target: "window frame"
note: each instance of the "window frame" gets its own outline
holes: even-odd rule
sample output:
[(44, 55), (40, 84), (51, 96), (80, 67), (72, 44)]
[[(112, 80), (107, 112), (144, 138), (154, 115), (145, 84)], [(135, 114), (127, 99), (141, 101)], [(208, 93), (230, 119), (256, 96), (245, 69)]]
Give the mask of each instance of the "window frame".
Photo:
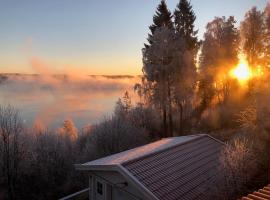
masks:
[(96, 186), (96, 190), (97, 194), (101, 195), (102, 197), (104, 194), (104, 190), (103, 186), (104, 187), (102, 182), (101, 184), (101, 182), (97, 180), (96, 183), (97, 183)]

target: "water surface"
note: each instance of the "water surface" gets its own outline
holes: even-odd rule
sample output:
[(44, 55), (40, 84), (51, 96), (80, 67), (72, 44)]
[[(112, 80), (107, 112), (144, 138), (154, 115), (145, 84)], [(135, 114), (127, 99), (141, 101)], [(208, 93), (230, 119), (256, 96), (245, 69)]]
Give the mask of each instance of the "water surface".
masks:
[(119, 76), (94, 76), (76, 77), (61, 75), (23, 75), (9, 74), (7, 75), (1, 75), (0, 82), (0, 104), (10, 104), (19, 109), (22, 119), (27, 126), (31, 126), (36, 123), (43, 124), (44, 126), (57, 127), (61, 125), (64, 120), (68, 118), (73, 120), (75, 124), (78, 128), (82, 128), (88, 125), (93, 124), (112, 113), (115, 103), (119, 97), (121, 97), (126, 90), (131, 94), (134, 103), (137, 98), (133, 90), (134, 84), (139, 81), (139, 77)]

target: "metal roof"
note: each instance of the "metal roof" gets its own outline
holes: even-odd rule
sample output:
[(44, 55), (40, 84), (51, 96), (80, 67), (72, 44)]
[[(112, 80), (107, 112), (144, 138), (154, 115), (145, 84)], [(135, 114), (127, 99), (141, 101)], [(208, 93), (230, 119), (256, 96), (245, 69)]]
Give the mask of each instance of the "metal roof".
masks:
[(92, 166), (107, 165), (114, 165), (121, 164), (125, 162), (131, 161), (135, 159), (140, 158), (142, 157), (168, 148), (191, 140), (195, 138), (201, 137), (201, 135), (189, 135), (191, 136), (174, 137), (170, 138), (166, 138), (146, 145), (132, 149), (115, 154), (99, 159), (83, 164), (84, 165)]
[(128, 177), (136, 184), (148, 193), (148, 195), (154, 197), (150, 199), (169, 200), (176, 200), (181, 199), (185, 200), (194, 199), (204, 199), (204, 194), (208, 187), (211, 178), (216, 174), (219, 161), (219, 154), (223, 143), (207, 135), (192, 135), (188, 136), (176, 137), (165, 139), (140, 147), (126, 151), (93, 161), (77, 166), (78, 169), (87, 170), (96, 170), (100, 169), (105, 170), (117, 170)]

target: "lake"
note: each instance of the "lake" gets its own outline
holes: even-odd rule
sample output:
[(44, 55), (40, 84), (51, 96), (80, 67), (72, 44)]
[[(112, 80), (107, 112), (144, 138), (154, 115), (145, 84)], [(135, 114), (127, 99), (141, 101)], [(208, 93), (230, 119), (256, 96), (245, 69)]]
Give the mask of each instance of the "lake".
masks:
[(96, 123), (113, 112), (115, 104), (119, 97), (122, 97), (125, 91), (129, 91), (129, 92), (134, 104), (138, 98), (133, 89), (134, 84), (140, 81), (139, 76), (86, 76), (76, 77), (64, 75), (32, 75), (10, 74), (2, 74), (0, 77), (0, 102), (2, 105), (9, 104), (17, 108), (23, 121), (27, 126), (31, 126), (36, 123), (53, 128), (59, 127), (65, 119), (72, 119), (78, 129)]

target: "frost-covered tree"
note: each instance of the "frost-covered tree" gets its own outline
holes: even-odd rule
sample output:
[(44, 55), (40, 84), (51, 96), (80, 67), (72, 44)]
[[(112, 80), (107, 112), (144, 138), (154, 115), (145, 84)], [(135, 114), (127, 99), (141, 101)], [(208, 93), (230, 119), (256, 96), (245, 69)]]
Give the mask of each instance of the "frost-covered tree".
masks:
[(123, 119), (124, 119), (127, 113), (125, 112), (124, 105), (121, 98), (119, 98), (116, 103), (114, 110), (114, 115)]
[(147, 48), (143, 50), (143, 71), (144, 77), (147, 81), (149, 87), (147, 89), (151, 91), (150, 100), (155, 107), (161, 110), (162, 116), (164, 136), (172, 136), (173, 132), (173, 121), (172, 116), (173, 102), (174, 92), (176, 92), (175, 87), (176, 80), (178, 80), (178, 76), (182, 69), (180, 66), (185, 62), (186, 56), (186, 46), (184, 40), (176, 35), (174, 31), (168, 28), (164, 27), (156, 30), (152, 38), (153, 44)]
[(176, 35), (184, 40), (187, 50), (184, 54), (185, 59), (180, 62), (178, 62), (176, 66), (177, 70), (174, 77), (174, 100), (178, 108), (179, 118), (179, 129), (178, 131), (180, 135), (183, 131), (184, 120), (188, 118), (191, 113), (192, 108), (191, 104), (193, 99), (195, 86), (197, 77), (196, 68), (196, 57), (199, 46), (197, 35), (198, 30), (195, 30), (195, 23), (196, 17), (190, 2), (186, 0), (180, 0), (174, 12), (174, 23)]
[(153, 19), (154, 23), (150, 28), (151, 32), (148, 38), (149, 44), (142, 50), (143, 54), (143, 75), (144, 73), (142, 84), (136, 85), (136, 89), (139, 94), (144, 97), (145, 102), (148, 102), (148, 106), (154, 105), (155, 108), (161, 111), (162, 121), (162, 128), (164, 133), (163, 137), (172, 136), (176, 127), (173, 121), (178, 120), (172, 114), (179, 111), (179, 130), (182, 131), (183, 117), (183, 113), (187, 111), (186, 107), (190, 106), (196, 82), (196, 69), (195, 65), (196, 59), (196, 54), (198, 47), (197, 31), (194, 30), (194, 24), (196, 17), (189, 2), (184, 0), (180, 1), (174, 13), (174, 24), (172, 21), (172, 16), (166, 5), (165, 1), (162, 0)]
[(224, 70), (220, 68), (227, 68), (232, 66), (236, 64), (238, 60), (239, 35), (239, 33), (235, 25), (237, 23), (232, 15), (228, 18), (222, 17), (217, 17), (212, 21), (208, 23), (206, 27), (206, 31), (204, 35), (204, 39), (202, 45), (202, 51), (200, 55), (200, 70), (212, 76), (213, 76), (219, 72), (219, 69), (223, 71)]
[(196, 30), (195, 29), (195, 24), (196, 16), (193, 10), (192, 6), (190, 2), (186, 0), (180, 0), (174, 12), (174, 25), (176, 33), (180, 35), (185, 41), (188, 49), (190, 50), (194, 50), (198, 48), (198, 40), (197, 35), (198, 31)]
[(162, 110), (163, 126), (164, 136), (167, 136), (167, 121), (168, 109), (169, 101), (171, 101), (171, 88), (172, 82), (171, 78), (172, 66), (172, 41), (175, 38), (174, 31), (164, 27), (165, 28), (161, 28), (157, 29), (152, 37), (152, 44), (147, 48), (143, 50), (143, 72), (145, 77), (147, 81), (151, 83), (151, 100), (154, 105)]
[(251, 182), (256, 182), (257, 177), (258, 173), (259, 163), (258, 155), (254, 148), (254, 144), (246, 139), (242, 139), (238, 138), (227, 144), (226, 144), (222, 150), (219, 158), (220, 162), (219, 168), (219, 172), (216, 177), (215, 181), (211, 187), (211, 195), (208, 199), (220, 199), (224, 200), (237, 199), (249, 192), (249, 186)]
[(132, 109), (130, 113), (130, 117), (129, 119), (132, 124), (136, 127), (143, 128), (147, 134), (148, 135), (152, 138), (158, 138), (158, 137), (160, 134), (160, 129), (159, 125), (160, 119), (158, 112), (150, 106), (144, 106), (144, 105), (139, 103), (135, 106)]
[(17, 182), (19, 178), (19, 172), (21, 168), (21, 164), (24, 157), (24, 150), (22, 147), (21, 135), (23, 130), (22, 121), (19, 115), (17, 110), (11, 106), (0, 106), (0, 159), (1, 174), (3, 175), (5, 186), (7, 189), (7, 199), (11, 200), (16, 198), (15, 193), (16, 195), (16, 188)]
[[(39, 130), (38, 134), (31, 135), (30, 142), (28, 159), (28, 166), (21, 181), (22, 183), (26, 183), (22, 187), (22, 196), (26, 197), (21, 199), (55, 199), (61, 197), (57, 193), (55, 187), (59, 191), (63, 191), (66, 185), (71, 179), (72, 174), (74, 173), (73, 168), (75, 153), (74, 148), (70, 148), (71, 141), (65, 136), (65, 138), (56, 134), (56, 132), (48, 130), (43, 130), (41, 133)], [(79, 151), (78, 153), (76, 157), (80, 157)]]
[(262, 62), (263, 55), (264, 51), (264, 47), (263, 43), (264, 39), (264, 24), (263, 13), (260, 11), (255, 7), (254, 7), (246, 13), (244, 21), (241, 22), (241, 37), (243, 49), (248, 61), (251, 66), (256, 67), (256, 65), (261, 64)]
[[(167, 119), (168, 109), (172, 110), (171, 109), (171, 104), (169, 109), (167, 106), (167, 95), (169, 95), (169, 101), (171, 101), (171, 91), (168, 86), (166, 86), (165, 82), (168, 82), (165, 71), (169, 71), (164, 66), (166, 63), (171, 61), (167, 61), (170, 56), (170, 52), (166, 50), (169, 43), (166, 41), (170, 36), (166, 36), (167, 38), (163, 38), (163, 42), (159, 42), (158, 37), (160, 37), (162, 30), (166, 30), (168, 32), (163, 31), (163, 35), (167, 34), (170, 33), (172, 37), (174, 26), (172, 19), (172, 15), (167, 6), (165, 0), (161, 0), (160, 4), (158, 6), (155, 14), (153, 17), (153, 24), (149, 28), (151, 33), (149, 34), (147, 39), (149, 44), (145, 44), (145, 46), (142, 50), (143, 54), (143, 65), (144, 63), (143, 71), (144, 75), (142, 79), (142, 84), (136, 89), (143, 89), (144, 95), (149, 103), (153, 105), (158, 103), (160, 108), (162, 109), (163, 127), (163, 136), (167, 136)], [(151, 66), (155, 65), (153, 58), (148, 58), (153, 50), (156, 51), (156, 56), (161, 56), (162, 62), (162, 66), (156, 66), (156, 71), (154, 76), (150, 75), (153, 71), (147, 66), (151, 65)], [(169, 128), (170, 136), (172, 133), (172, 117), (170, 113), (169, 119), (170, 123)], [(157, 52), (159, 47), (160, 52)], [(158, 79), (159, 84), (157, 84), (157, 79)]]
[(91, 130), (91, 135), (92, 139), (90, 140), (91, 144), (89, 145), (94, 145), (96, 152), (96, 157), (100, 157), (111, 154), (116, 153), (144, 144), (145, 140), (144, 129), (142, 128), (136, 127), (128, 120), (122, 120), (116, 117), (112, 117), (104, 120), (98, 124), (94, 126), (92, 132)]
[(123, 120), (127, 119), (129, 116), (130, 112), (132, 108), (131, 96), (130, 98), (128, 91), (127, 91), (125, 92), (123, 97), (118, 99), (118, 101), (117, 101), (115, 106), (114, 113), (115, 117), (119, 118)]
[(132, 107), (131, 98), (127, 90), (124, 94), (123, 99), (122, 97), (123, 101), (124, 109), (127, 113), (131, 110)]
[(263, 63), (266, 68), (269, 67), (270, 67), (270, 4), (268, 3), (265, 8), (263, 13), (264, 17), (264, 27), (265, 29), (263, 41), (264, 43), (264, 61)]
[(78, 135), (78, 131), (73, 122), (71, 119), (68, 119), (63, 122), (63, 126), (58, 130), (60, 136), (66, 138), (67, 138), (73, 141), (76, 139), (77, 139)]
[(173, 87), (172, 85), (173, 95), (173, 101), (176, 106), (176, 110), (178, 111), (179, 115), (178, 120), (179, 118), (178, 125), (178, 134), (182, 135), (184, 128), (184, 123), (187, 127), (187, 125), (192, 125), (186, 121), (190, 121), (191, 114), (193, 110), (193, 105), (195, 95), (195, 91), (197, 80), (197, 75), (196, 68), (194, 60), (194, 51), (190, 51), (186, 50), (183, 49), (183, 50), (178, 57), (177, 61), (175, 64), (174, 76), (172, 77), (173, 81)]
[(150, 44), (151, 45), (153, 41), (152, 40), (153, 35), (157, 28), (164, 27), (166, 27), (170, 29), (173, 29), (172, 15), (167, 6), (165, 0), (161, 0), (160, 4), (158, 6), (155, 14), (153, 17), (153, 24), (149, 26), (150, 32), (151, 32), (148, 36), (148, 40), (149, 44), (145, 44), (145, 48), (148, 48)]
[(229, 71), (232, 67), (236, 65), (238, 60), (239, 36), (239, 31), (235, 26), (236, 22), (233, 16), (228, 17), (230, 18), (221, 17), (217, 17), (211, 22), (207, 23), (206, 31), (204, 35), (204, 39), (202, 43), (202, 47), (200, 57), (200, 74), (201, 78), (200, 83), (200, 89), (199, 93), (201, 94), (201, 112), (211, 103), (213, 97), (221, 90), (220, 96), (221, 101), (225, 102), (230, 94), (230, 86), (228, 81), (228, 77)]

